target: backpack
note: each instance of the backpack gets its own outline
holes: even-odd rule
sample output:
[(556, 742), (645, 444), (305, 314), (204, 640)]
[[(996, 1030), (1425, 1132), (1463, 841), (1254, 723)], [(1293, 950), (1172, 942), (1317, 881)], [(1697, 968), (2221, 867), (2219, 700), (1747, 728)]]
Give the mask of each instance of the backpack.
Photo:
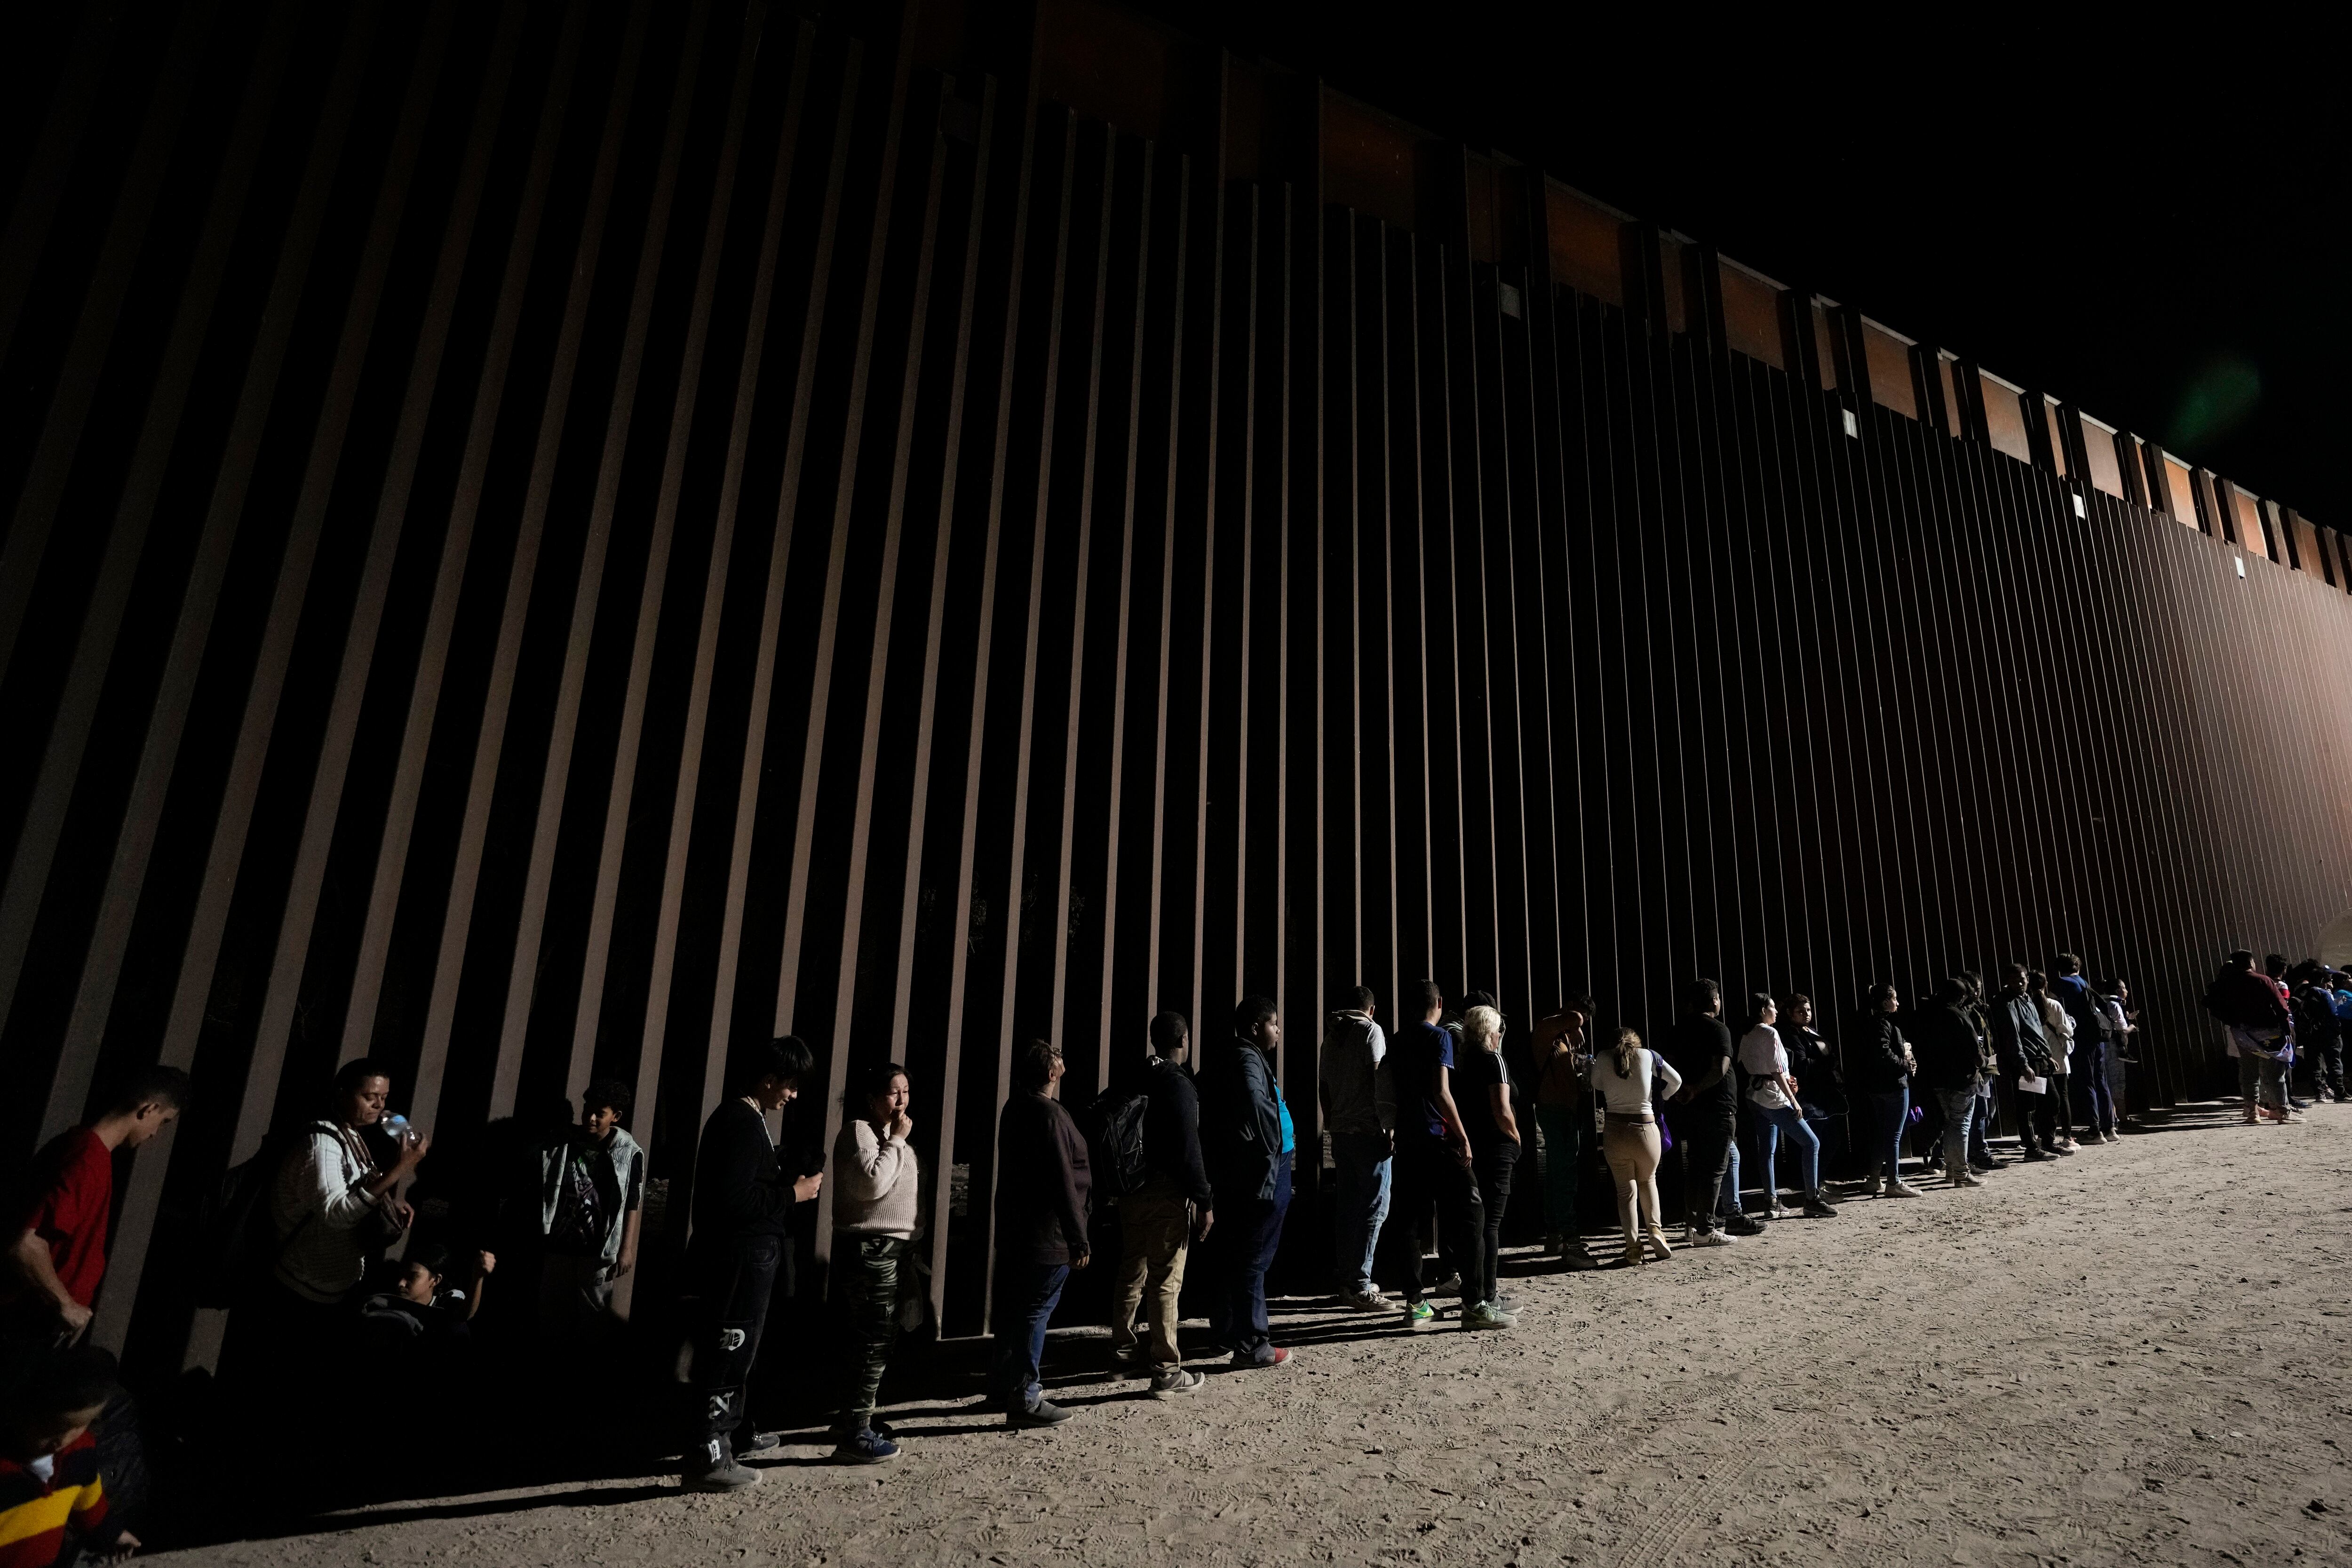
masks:
[(1145, 1128), (1150, 1101), (1147, 1094), (1113, 1088), (1097, 1096), (1087, 1109), (1081, 1126), (1088, 1142), (1095, 1190), (1115, 1199), (1139, 1190), (1150, 1178), (1145, 1148)]
[(244, 1303), (267, 1279), (291, 1237), (278, 1238), (268, 1198), (286, 1157), (303, 1133), (273, 1136), (253, 1158), (226, 1171), (200, 1203), (196, 1222), (196, 1256), (211, 1265), (195, 1271), (195, 1305), (226, 1309)]

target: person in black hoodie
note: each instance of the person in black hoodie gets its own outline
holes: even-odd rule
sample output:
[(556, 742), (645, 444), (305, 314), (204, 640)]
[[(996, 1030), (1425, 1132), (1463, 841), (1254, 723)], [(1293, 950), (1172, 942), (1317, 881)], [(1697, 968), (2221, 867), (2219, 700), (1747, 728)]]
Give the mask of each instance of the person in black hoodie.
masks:
[(1289, 1351), (1271, 1344), (1265, 1283), (1291, 1195), (1290, 1157), (1283, 1151), (1282, 1112), (1271, 1058), (1282, 1036), (1275, 1004), (1264, 996), (1249, 996), (1235, 1006), (1234, 1037), (1205, 1066), (1202, 1085), (1202, 1139), (1217, 1208), (1224, 1216), (1215, 1234), (1223, 1238), (1210, 1312), (1212, 1335), (1230, 1348), (1235, 1368), (1277, 1367), (1289, 1360)]
[(781, 1162), (766, 1119), (796, 1098), (800, 1084), (814, 1068), (814, 1056), (803, 1041), (790, 1036), (751, 1046), (737, 1073), (740, 1094), (721, 1103), (708, 1119), (698, 1152), (692, 1205), (694, 1236), (688, 1264), (699, 1287), (699, 1306), (694, 1335), (694, 1410), (680, 1475), (688, 1490), (732, 1491), (756, 1484), (761, 1476), (739, 1462), (740, 1456), (775, 1446), (773, 1435), (758, 1433), (749, 1422), (744, 1392), (758, 1352), (794, 1204), (814, 1200), (822, 1184), (822, 1173), (792, 1177)]
[(1895, 1019), (1900, 1005), (1899, 991), (1889, 982), (1871, 985), (1850, 1034), (1845, 1058), (1846, 1078), (1866, 1108), (1866, 1131), (1857, 1134), (1864, 1145), (1867, 1193), (1874, 1196), (1903, 1197), (1922, 1195), (1918, 1189), (1904, 1182), (1901, 1175), (1902, 1140), (1908, 1122), (1911, 1078), (1917, 1065)]
[(1085, 1139), (1054, 1092), (1066, 1069), (1060, 1050), (1046, 1041), (1032, 1039), (1021, 1047), (1013, 1067), (1014, 1089), (1000, 1115), (997, 1145), (998, 1175), (994, 1206), (995, 1258), (992, 1330), (998, 1345), (990, 1390), (1012, 1427), (1048, 1426), (1066, 1419), (1071, 1412), (1045, 1399), (1039, 1376), (1048, 1324), (1071, 1271), (1087, 1268), (1091, 1256), (1087, 1226), (1092, 1170)]
[(1969, 1133), (1974, 1118), (1982, 1075), (1979, 1037), (1966, 1011), (1969, 990), (1959, 977), (1947, 980), (1915, 1019), (1911, 1037), (1918, 1056), (1920, 1085), (1936, 1094), (1946, 1120), (1941, 1144), (1945, 1171), (1953, 1186), (1981, 1186), (1983, 1181), (1969, 1167)]
[[(1204, 1378), (1183, 1369), (1177, 1339), (1181, 1296), (1190, 1243), (1205, 1240), (1213, 1225), (1213, 1196), (1201, 1150), (1199, 1093), (1183, 1063), (1189, 1050), (1189, 1028), (1182, 1015), (1171, 1012), (1155, 1016), (1150, 1027), (1151, 1054), (1144, 1072), (1145, 1115), (1143, 1135), (1147, 1179), (1141, 1187), (1118, 1199), (1124, 1248), (1115, 1283), (1111, 1322), (1114, 1358), (1128, 1366), (1150, 1368), (1151, 1396), (1164, 1400), (1198, 1390)], [(1148, 1292), (1150, 1342), (1148, 1346), (1136, 1334), (1135, 1317)]]

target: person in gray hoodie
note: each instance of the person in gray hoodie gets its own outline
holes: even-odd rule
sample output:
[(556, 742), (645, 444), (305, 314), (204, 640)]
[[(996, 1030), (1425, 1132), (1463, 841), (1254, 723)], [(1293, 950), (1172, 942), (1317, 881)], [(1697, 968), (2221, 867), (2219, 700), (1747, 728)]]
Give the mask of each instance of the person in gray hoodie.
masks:
[(1386, 1037), (1376, 1019), (1376, 996), (1370, 988), (1358, 985), (1348, 994), (1349, 1005), (1330, 1014), (1319, 1058), (1318, 1076), (1325, 1129), (1330, 1132), (1337, 1199), (1334, 1225), (1336, 1278), (1342, 1304), (1358, 1310), (1381, 1310), (1386, 1305), (1371, 1279), (1378, 1240), (1390, 1207), (1394, 1114), (1392, 1085), (1381, 1067), (1387, 1052)]
[(835, 1256), (851, 1342), (843, 1360), (845, 1395), (834, 1428), (836, 1461), (871, 1464), (898, 1457), (898, 1449), (875, 1418), (875, 1406), (896, 1334), (901, 1269), (919, 1225), (919, 1180), (917, 1156), (908, 1141), (914, 1126), (908, 1111), (909, 1087), (905, 1068), (887, 1061), (866, 1070), (850, 1091), (849, 1114), (835, 1142)]

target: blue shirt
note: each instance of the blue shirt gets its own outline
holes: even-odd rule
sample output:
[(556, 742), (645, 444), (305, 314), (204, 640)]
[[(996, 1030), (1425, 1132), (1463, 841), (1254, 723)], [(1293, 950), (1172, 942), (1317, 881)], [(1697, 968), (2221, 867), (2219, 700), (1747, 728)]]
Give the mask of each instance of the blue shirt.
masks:
[(1294, 1123), (1286, 1100), (1277, 1096), (1277, 1106), (1281, 1129), (1281, 1139), (1280, 1152), (1286, 1155), (1294, 1152), (1296, 1146), (1296, 1135)]
[(1450, 1032), (1434, 1024), (1417, 1022), (1402, 1026), (1391, 1037), (1390, 1063), (1396, 1085), (1396, 1125), (1400, 1131), (1418, 1130), (1435, 1139), (1444, 1138), (1446, 1129), (1436, 1100), (1439, 1068), (1451, 1069), (1454, 1065), (1454, 1040)]

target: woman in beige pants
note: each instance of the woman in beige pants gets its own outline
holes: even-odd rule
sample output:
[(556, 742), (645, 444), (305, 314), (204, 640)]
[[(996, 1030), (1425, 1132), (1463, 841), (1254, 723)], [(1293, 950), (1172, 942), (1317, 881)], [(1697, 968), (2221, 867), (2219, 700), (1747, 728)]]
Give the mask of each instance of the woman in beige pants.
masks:
[(1595, 1059), (1591, 1070), (1592, 1086), (1601, 1093), (1606, 1104), (1602, 1152), (1612, 1176), (1624, 1247), (1623, 1264), (1630, 1267), (1643, 1262), (1642, 1235), (1646, 1232), (1650, 1256), (1662, 1261), (1672, 1255), (1662, 1231), (1655, 1173), (1661, 1158), (1661, 1144), (1652, 1103), (1654, 1095), (1671, 1096), (1683, 1081), (1671, 1065), (1643, 1046), (1634, 1029), (1620, 1028), (1612, 1053)]

